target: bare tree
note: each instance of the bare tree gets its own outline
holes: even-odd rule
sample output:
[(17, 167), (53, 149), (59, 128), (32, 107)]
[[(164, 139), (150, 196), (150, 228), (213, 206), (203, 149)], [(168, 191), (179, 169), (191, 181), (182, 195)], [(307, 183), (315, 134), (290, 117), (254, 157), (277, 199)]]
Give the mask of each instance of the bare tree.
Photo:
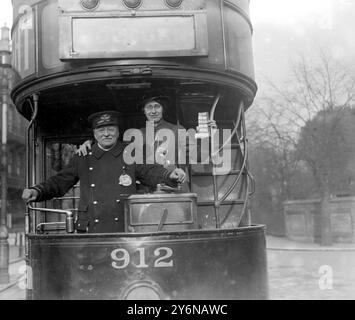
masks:
[[(271, 145), (283, 155), (284, 165), (279, 167), (283, 173), (281, 178), (287, 183), (294, 168), (301, 160), (305, 163), (311, 172), (317, 184), (319, 194), (321, 198), (322, 244), (327, 245), (331, 244), (329, 201), (331, 193), (331, 183), (338, 174), (342, 167), (346, 167), (350, 157), (355, 154), (352, 139), (348, 139), (353, 122), (349, 121), (353, 113), (351, 108), (355, 105), (355, 83), (354, 72), (326, 54), (322, 52), (316, 62), (310, 61), (303, 57), (294, 65), (292, 81), (281, 86), (269, 83), (271, 89), (267, 97), (259, 99), (264, 108), (258, 110), (257, 124), (251, 126), (259, 129), (252, 133), (252, 139), (257, 143), (263, 142)], [(285, 196), (290, 197), (290, 190), (285, 188)]]

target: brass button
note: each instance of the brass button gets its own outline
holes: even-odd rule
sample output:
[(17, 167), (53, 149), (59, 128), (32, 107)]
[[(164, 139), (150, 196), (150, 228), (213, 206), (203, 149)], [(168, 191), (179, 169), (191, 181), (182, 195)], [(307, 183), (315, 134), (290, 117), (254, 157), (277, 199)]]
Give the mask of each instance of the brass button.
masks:
[(95, 205), (99, 203), (96, 201), (93, 202), (94, 206)]
[(92, 152), (89, 152), (89, 155), (92, 155)]
[(91, 187), (95, 187), (95, 184), (91, 184)]
[(119, 222), (119, 218), (115, 218), (116, 223), (118, 220)]
[(93, 169), (93, 167), (89, 167), (89, 170), (92, 171)]
[(121, 201), (118, 199), (115, 201), (118, 203)]
[(94, 221), (95, 223), (99, 223), (99, 219), (95, 219)]

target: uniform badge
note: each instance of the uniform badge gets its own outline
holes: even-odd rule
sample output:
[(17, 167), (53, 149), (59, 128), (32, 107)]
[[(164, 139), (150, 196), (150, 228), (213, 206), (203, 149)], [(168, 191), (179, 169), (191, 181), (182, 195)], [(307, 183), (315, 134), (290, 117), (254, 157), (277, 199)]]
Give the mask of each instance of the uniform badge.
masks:
[(132, 183), (132, 178), (127, 174), (122, 174), (119, 178), (119, 184), (127, 187), (128, 185), (129, 187)]

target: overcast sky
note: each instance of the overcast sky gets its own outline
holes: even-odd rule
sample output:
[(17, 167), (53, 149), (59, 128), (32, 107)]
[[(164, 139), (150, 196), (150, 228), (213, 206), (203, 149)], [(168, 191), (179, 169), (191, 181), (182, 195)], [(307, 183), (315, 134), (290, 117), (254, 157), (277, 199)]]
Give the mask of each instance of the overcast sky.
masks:
[(11, 27), (12, 23), (12, 9), (11, 0), (1, 0), (0, 3), (0, 25), (1, 27), (6, 23), (8, 27)]
[(308, 21), (312, 19), (326, 20), (331, 18), (332, 4), (333, 0), (251, 0), (250, 3), (251, 18), (253, 23), (258, 23), (267, 22), (282, 25), (288, 25)]

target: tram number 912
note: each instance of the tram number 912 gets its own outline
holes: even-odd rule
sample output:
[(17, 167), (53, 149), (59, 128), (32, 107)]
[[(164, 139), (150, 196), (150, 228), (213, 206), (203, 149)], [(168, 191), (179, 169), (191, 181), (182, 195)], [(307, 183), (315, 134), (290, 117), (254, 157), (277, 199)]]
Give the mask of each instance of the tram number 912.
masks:
[(174, 267), (173, 250), (168, 247), (159, 247), (154, 250), (154, 258), (152, 259), (146, 255), (146, 248), (138, 248), (131, 253), (127, 250), (123, 248), (116, 249), (111, 252), (111, 257), (113, 261), (111, 264), (113, 268), (118, 269), (123, 269), (127, 267), (130, 263), (137, 268), (147, 268), (151, 267), (158, 268)]

